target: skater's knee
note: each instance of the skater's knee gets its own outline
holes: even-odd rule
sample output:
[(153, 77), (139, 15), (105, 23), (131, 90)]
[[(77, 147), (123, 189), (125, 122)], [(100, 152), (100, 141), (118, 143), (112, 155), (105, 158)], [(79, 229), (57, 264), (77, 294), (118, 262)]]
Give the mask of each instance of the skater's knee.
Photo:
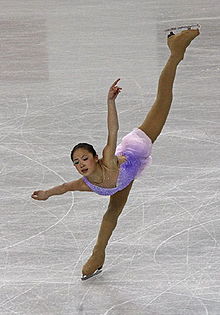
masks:
[(110, 200), (108, 208), (110, 211), (114, 211), (119, 210), (119, 211), (123, 209), (127, 201), (131, 187), (133, 182), (131, 182), (126, 188), (121, 191), (118, 192), (110, 197)]
[(127, 199), (128, 198), (123, 199), (123, 200), (112, 198), (111, 198), (108, 206), (107, 213), (112, 216), (114, 217), (118, 217), (121, 213), (126, 203)]
[(109, 217), (117, 219), (118, 217), (121, 213), (123, 209), (123, 207), (122, 206), (118, 207), (120, 206), (116, 206), (109, 204), (108, 208), (104, 216), (105, 219), (108, 219)]

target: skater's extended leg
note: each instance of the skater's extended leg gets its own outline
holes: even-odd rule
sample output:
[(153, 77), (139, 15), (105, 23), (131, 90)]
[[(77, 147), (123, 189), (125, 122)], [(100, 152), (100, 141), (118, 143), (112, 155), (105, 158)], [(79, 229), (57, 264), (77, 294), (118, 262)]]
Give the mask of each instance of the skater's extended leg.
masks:
[(147, 134), (151, 139), (153, 143), (160, 134), (168, 115), (172, 101), (173, 95), (173, 85), (176, 73), (177, 66), (184, 57), (184, 54), (191, 41), (197, 36), (199, 35), (199, 30), (188, 30), (180, 33), (176, 35), (171, 36), (167, 39), (167, 43), (171, 53), (169, 58), (160, 76), (158, 86), (157, 96), (155, 101), (151, 109), (147, 115), (143, 123), (139, 128)]
[(104, 215), (103, 218), (98, 236), (96, 244), (93, 250), (93, 254), (92, 255), (87, 262), (83, 267), (82, 272), (83, 275), (89, 275), (93, 274), (96, 270), (104, 264), (105, 256), (105, 249), (111, 236), (113, 231), (117, 224), (118, 219), (126, 203), (133, 181), (124, 189), (111, 196), (107, 211)]

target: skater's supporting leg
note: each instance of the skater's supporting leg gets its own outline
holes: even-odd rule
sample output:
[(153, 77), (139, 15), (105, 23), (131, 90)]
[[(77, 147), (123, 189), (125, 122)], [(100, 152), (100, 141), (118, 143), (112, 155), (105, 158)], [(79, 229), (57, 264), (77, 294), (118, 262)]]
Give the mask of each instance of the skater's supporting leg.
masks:
[(160, 76), (158, 86), (157, 96), (155, 101), (151, 109), (147, 115), (143, 123), (139, 128), (147, 134), (151, 139), (153, 143), (160, 134), (168, 115), (172, 101), (173, 94), (172, 93), (174, 80), (175, 78), (177, 66), (184, 57), (184, 54), (186, 49), (194, 38), (199, 35), (199, 30), (187, 30), (189, 31), (184, 31), (179, 34), (169, 37), (167, 41), (171, 54)]
[(117, 224), (118, 219), (126, 203), (133, 181), (126, 188), (111, 196), (107, 211), (106, 212), (103, 217), (97, 241), (93, 251), (92, 255), (87, 262), (83, 267), (82, 274), (85, 275), (89, 275), (93, 273), (100, 267), (104, 264), (105, 256), (105, 249), (111, 236), (113, 231)]

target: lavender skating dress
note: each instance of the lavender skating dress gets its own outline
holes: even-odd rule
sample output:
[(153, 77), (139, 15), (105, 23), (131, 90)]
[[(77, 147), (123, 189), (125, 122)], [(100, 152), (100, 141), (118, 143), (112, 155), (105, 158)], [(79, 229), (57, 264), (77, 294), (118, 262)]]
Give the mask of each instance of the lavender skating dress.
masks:
[(84, 176), (83, 180), (91, 189), (91, 190), (100, 195), (112, 195), (128, 186), (131, 182), (141, 174), (145, 167), (149, 165), (152, 159), (151, 157), (152, 141), (142, 130), (136, 128), (124, 137), (123, 138), (121, 143), (117, 146), (115, 155), (119, 156), (122, 155), (126, 157), (126, 161), (120, 165), (119, 173), (116, 185), (116, 187), (112, 188), (105, 188), (94, 185)]

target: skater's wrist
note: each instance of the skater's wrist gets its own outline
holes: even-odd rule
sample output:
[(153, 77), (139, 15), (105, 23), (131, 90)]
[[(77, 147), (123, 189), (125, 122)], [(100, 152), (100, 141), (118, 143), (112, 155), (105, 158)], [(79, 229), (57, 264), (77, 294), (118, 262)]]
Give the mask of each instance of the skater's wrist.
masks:
[(55, 195), (60, 195), (65, 193), (66, 192), (67, 192), (65, 184), (63, 184), (58, 186), (57, 186), (45, 191), (45, 194), (48, 198)]
[(48, 192), (50, 191), (46, 190), (44, 191), (45, 195), (45, 196), (47, 199), (51, 197), (52, 195)]

